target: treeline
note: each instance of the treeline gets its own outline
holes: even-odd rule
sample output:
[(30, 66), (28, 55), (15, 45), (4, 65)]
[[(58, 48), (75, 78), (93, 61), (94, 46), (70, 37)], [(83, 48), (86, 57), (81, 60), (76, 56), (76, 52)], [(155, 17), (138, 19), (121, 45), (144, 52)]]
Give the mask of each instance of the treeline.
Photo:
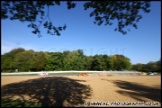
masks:
[(22, 48), (16, 48), (18, 49), (14, 49), (9, 52), (4, 54), (5, 55), (1, 55), (2, 57), (1, 67), (1, 71), (6, 72), (14, 72), (16, 68), (19, 71), (40, 71), (44, 70), (44, 71), (63, 70), (99, 70), (97, 71), (106, 70), (126, 70), (131, 69), (131, 65), (130, 60), (122, 55), (114, 55), (112, 56), (102, 55), (88, 56), (84, 55), (83, 51), (81, 50), (68, 51), (60, 52), (36, 52), (32, 50), (26, 50)]
[[(139, 68), (138, 64), (136, 65), (132, 65), (129, 58), (126, 57), (122, 55), (114, 55), (110, 56), (106, 55), (100, 55), (88, 56), (84, 55), (83, 51), (79, 49), (79, 50), (70, 51), (58, 52), (36, 52), (32, 50), (26, 50), (22, 48), (16, 48), (18, 49), (14, 49), (9, 52), (4, 54), (5, 55), (1, 55), (2, 59), (1, 60), (1, 72), (13, 72), (17, 71), (17, 70), (21, 72), (22, 71), (51, 71), (55, 70), (59, 71), (64, 70), (96, 70), (100, 71), (105, 70), (128, 70), (147, 71), (152, 71), (150, 67), (154, 67), (154, 63), (148, 64), (149, 65), (148, 68), (144, 65), (142, 65), (142, 68)], [(159, 70), (159, 67), (157, 68), (159, 62), (158, 62), (155, 67), (154, 70)]]
[(150, 62), (146, 64), (142, 64), (140, 63), (133, 65), (132, 66), (132, 70), (140, 71), (147, 72), (151, 72), (149, 71), (154, 72), (161, 72), (161, 60), (154, 62)]

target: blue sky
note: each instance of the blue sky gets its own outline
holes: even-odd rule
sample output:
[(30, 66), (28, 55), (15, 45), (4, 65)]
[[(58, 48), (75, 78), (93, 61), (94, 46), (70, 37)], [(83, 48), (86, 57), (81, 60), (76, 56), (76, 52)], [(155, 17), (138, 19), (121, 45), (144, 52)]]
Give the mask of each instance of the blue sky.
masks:
[(108, 55), (121, 54), (129, 58), (132, 64), (141, 63), (147, 63), (151, 61), (156, 61), (160, 60), (161, 56), (161, 30), (161, 19), (160, 15), (161, 11), (161, 2), (151, 2), (151, 12), (148, 14), (142, 13), (143, 17), (138, 24), (138, 29), (130, 28), (131, 31), (126, 35), (122, 35), (121, 33), (114, 31), (115, 25), (111, 26), (103, 26), (105, 25), (98, 26), (93, 23), (94, 19), (93, 17), (89, 17), (90, 10), (85, 11), (83, 8), (83, 2), (78, 2), (75, 9), (67, 10), (66, 6), (63, 3), (61, 6), (51, 7), (50, 10), (50, 17), (53, 23), (57, 26), (67, 24), (67, 29), (61, 32), (61, 36), (55, 36), (47, 34), (43, 27), (41, 29), (43, 37), (38, 38), (38, 36), (31, 33), (32, 29), (27, 27), (27, 23), (22, 23), (18, 21), (1, 20), (1, 54), (8, 52), (15, 48), (21, 47), (27, 49), (25, 50), (32, 49), (38, 51), (61, 52), (65, 50), (69, 50), (71, 51), (79, 49), (83, 50), (85, 55), (106, 54)]

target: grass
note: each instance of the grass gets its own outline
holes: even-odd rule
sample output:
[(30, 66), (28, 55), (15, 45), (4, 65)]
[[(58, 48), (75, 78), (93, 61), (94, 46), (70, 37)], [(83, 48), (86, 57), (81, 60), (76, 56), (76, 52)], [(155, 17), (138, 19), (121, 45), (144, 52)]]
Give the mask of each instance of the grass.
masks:
[(36, 104), (29, 102), (23, 102), (19, 100), (14, 100), (3, 98), (1, 98), (1, 107), (41, 107), (41, 105), (40, 104)]

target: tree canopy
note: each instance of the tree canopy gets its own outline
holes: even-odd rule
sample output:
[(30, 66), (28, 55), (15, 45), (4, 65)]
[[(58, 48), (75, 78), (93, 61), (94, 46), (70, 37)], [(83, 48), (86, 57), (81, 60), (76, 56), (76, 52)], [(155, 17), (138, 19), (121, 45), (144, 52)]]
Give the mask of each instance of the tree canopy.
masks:
[(157, 61), (152, 62), (154, 61), (150, 62), (149, 62), (146, 64), (142, 64), (140, 63), (132, 65), (132, 70), (141, 71), (148, 72), (152, 71), (150, 72), (161, 72), (161, 60)]
[[(22, 22), (29, 22), (28, 27), (34, 28), (33, 29), (32, 33), (36, 34), (41, 37), (41, 33), (40, 26), (44, 26), (44, 28), (48, 30), (47, 31), (48, 34), (60, 36), (61, 34), (60, 32), (66, 29), (67, 25), (59, 26), (55, 25), (51, 20), (49, 16), (50, 12), (49, 10), (50, 6), (61, 5), (61, 2), (66, 2), (67, 4), (67, 9), (71, 9), (76, 7), (77, 2), (73, 1), (1, 1), (1, 18), (2, 20), (7, 19), (14, 20), (18, 20)], [(150, 1), (122, 1), (86, 1), (83, 6), (85, 10), (89, 9), (93, 10), (90, 13), (90, 17), (94, 17), (94, 23), (100, 26), (101, 24), (108, 25), (112, 25), (114, 20), (116, 20), (118, 24), (116, 28), (114, 30), (119, 32), (123, 34), (126, 34), (129, 29), (125, 29), (129, 26), (131, 26), (137, 29), (137, 22), (139, 22), (141, 18), (142, 20), (142, 14), (141, 16), (140, 11), (144, 11), (145, 13), (149, 13), (150, 11)], [(47, 7), (47, 10), (45, 10), (45, 7)], [(57, 15), (54, 16), (57, 17)]]
[(6, 72), (14, 72), (17, 68), (19, 72), (20, 71), (39, 71), (44, 70), (48, 71), (59, 70), (100, 70), (98, 71), (107, 70), (129, 70), (131, 66), (130, 60), (124, 56), (122, 55), (113, 55), (116, 56), (115, 62), (113, 56), (103, 55), (86, 56), (83, 51), (79, 49), (77, 50), (72, 51), (54, 52), (36, 52), (32, 50), (25, 50), (22, 48), (16, 48), (18, 49), (14, 49), (9, 52), (4, 54), (5, 55), (1, 55), (2, 59), (2, 63), (1, 64), (2, 66), (1, 71)]
[(136, 64), (132, 65), (129, 58), (128, 58), (123, 55), (121, 55), (117, 54), (108, 56), (109, 55), (103, 54), (105, 55), (99, 54), (101, 55), (88, 56), (84, 55), (84, 51), (80, 49), (72, 51), (54, 52), (36, 52), (32, 50), (26, 50), (22, 48), (16, 48), (18, 49), (14, 49), (9, 52), (4, 54), (5, 55), (1, 55), (1, 72), (15, 72), (17, 68), (19, 72), (20, 71), (42, 71), (40, 70), (49, 71), (55, 71), (53, 70), (59, 71), (64, 70), (62, 71), (73, 70), (95, 70), (100, 71), (107, 70), (105, 71), (114, 70), (132, 70), (149, 72), (150, 71), (154, 71), (161, 72), (161, 60), (154, 62), (150, 62), (146, 64)]

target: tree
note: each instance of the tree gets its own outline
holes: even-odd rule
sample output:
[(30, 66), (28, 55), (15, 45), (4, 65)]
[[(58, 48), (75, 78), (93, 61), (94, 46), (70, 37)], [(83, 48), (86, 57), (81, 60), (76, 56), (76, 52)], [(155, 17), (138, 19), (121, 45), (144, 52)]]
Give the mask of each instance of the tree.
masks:
[(75, 50), (71, 52), (67, 51), (65, 51), (63, 52), (64, 56), (63, 62), (64, 70), (83, 70), (84, 68), (85, 63), (83, 51), (81, 50)]
[(8, 53), (15, 54), (25, 51), (25, 49), (23, 48), (16, 48), (12, 50)]
[(113, 59), (113, 70), (127, 70), (131, 69), (131, 64), (130, 59), (122, 55), (114, 55), (112, 56), (111, 57), (112, 61)]
[(112, 70), (113, 68), (113, 63), (112, 59), (108, 56), (107, 55), (103, 55), (102, 57), (105, 63), (105, 70)]
[(140, 63), (132, 65), (132, 70), (140, 71), (151, 72), (161, 72), (161, 60), (154, 62), (149, 62), (146, 64), (142, 64)]
[(1, 72), (8, 72), (9, 71), (10, 72), (15, 70), (12, 70), (11, 65), (10, 65), (12, 61), (13, 63), (14, 58), (14, 54), (8, 53), (3, 54), (5, 55), (1, 55), (2, 59), (1, 57)]
[(143, 70), (147, 72), (153, 71), (151, 72), (159, 71), (159, 69), (158, 62), (150, 62), (146, 64), (145, 63)]
[(16, 54), (20, 53), (25, 51), (25, 49), (21, 48), (17, 48), (10, 51), (11, 52), (5, 53), (3, 56), (2, 54), (1, 64), (2, 68), (1, 71), (7, 71), (11, 72), (12, 70), (12, 72), (15, 71), (14, 65), (16, 64), (14, 62)]
[(34, 51), (32, 50), (26, 50), (28, 51), (24, 51), (16, 54), (14, 59), (11, 63), (13, 69), (18, 69), (20, 71), (30, 71), (32, 68), (32, 64), (34, 55)]
[(141, 71), (143, 71), (143, 68), (144, 64), (139, 63), (137, 64), (132, 65), (132, 70)]
[(63, 54), (60, 52), (51, 52), (50, 54), (49, 52), (47, 56), (46, 54), (46, 61), (45, 70), (51, 71), (52, 70), (62, 70), (63, 68)]
[(132, 26), (137, 29), (137, 24), (136, 24), (142, 17), (143, 16), (139, 14), (139, 11), (142, 10), (147, 13), (151, 12), (150, 11), (149, 6), (150, 8), (150, 2), (142, 1), (135, 1), (131, 2), (121, 1), (91, 1), (86, 3), (85, 2), (84, 7), (86, 11), (89, 7), (91, 9), (92, 7), (93, 11), (90, 13), (90, 17), (93, 16), (95, 17), (95, 19), (94, 23), (99, 25), (99, 26), (104, 23), (106, 24), (104, 25), (110, 25), (114, 24), (110, 21), (116, 20), (118, 21), (118, 25), (115, 29), (116, 32), (117, 30), (123, 34), (126, 34), (127, 32), (127, 31), (123, 29), (128, 26)]
[(91, 65), (91, 69), (94, 70), (98, 70), (99, 71), (107, 69), (106, 68), (106, 66), (104, 60), (103, 61), (102, 55), (95, 55), (93, 58), (93, 60)]
[(83, 50), (79, 49), (75, 51), (74, 52), (74, 53), (76, 57), (74, 63), (74, 69), (79, 70), (83, 70), (84, 68), (85, 63), (85, 59), (84, 55)]
[(85, 59), (84, 70), (91, 70), (92, 60), (93, 62), (93, 56), (85, 56), (85, 57), (84, 61)]
[(34, 52), (34, 56), (33, 54), (31, 65), (32, 63), (31, 70), (32, 71), (39, 71), (44, 70), (46, 60), (45, 55), (43, 52)]
[(118, 55), (118, 54), (110, 56), (106, 55), (107, 54), (102, 55), (88, 56), (84, 55), (83, 50), (78, 49), (78, 50), (71, 51), (57, 52), (36, 52), (32, 50), (25, 50), (22, 48), (16, 48), (18, 49), (14, 49), (9, 52), (4, 54), (5, 55), (1, 55), (1, 71), (4, 72), (14, 72), (16, 68), (19, 71), (39, 71), (43, 70), (47, 71), (60, 70), (96, 70), (100, 71), (105, 70), (128, 70), (133, 69), (131, 70), (150, 72), (150, 71), (155, 72), (161, 72), (161, 58), (159, 61), (151, 62), (146, 63), (148, 64), (143, 64), (139, 63), (137, 64), (131, 65), (130, 59), (126, 57), (123, 55)]
[[(129, 2), (123, 1), (86, 1), (88, 2), (84, 2), (84, 8), (85, 10), (90, 9), (93, 11), (90, 13), (90, 17), (95, 16), (94, 23), (99, 25), (99, 26), (104, 23), (106, 24), (104, 25), (112, 25), (114, 20), (118, 21), (118, 24), (115, 30), (121, 32), (122, 34), (126, 34), (129, 29), (125, 31), (125, 27), (132, 26), (137, 29), (137, 23), (142, 17), (139, 12), (142, 10), (146, 13), (150, 12), (149, 6), (150, 8), (150, 1), (133, 1)], [(60, 5), (62, 3), (59, 1), (1, 1), (1, 19), (20, 20), (18, 21), (25, 22), (29, 22), (28, 27), (34, 28), (33, 29), (32, 33), (36, 34), (39, 36), (41, 36), (40, 26), (43, 25), (45, 29), (47, 29), (48, 34), (60, 36), (60, 31), (61, 31), (66, 29), (66, 25), (56, 27), (52, 22), (49, 16), (49, 10), (50, 6)], [(77, 4), (72, 1), (66, 1), (67, 5), (67, 8), (70, 9), (74, 8)], [(44, 9), (48, 8), (47, 9), (47, 10)]]
[(157, 68), (157, 70), (155, 71), (161, 72), (161, 58), (160, 60), (156, 62)]
[(63, 67), (64, 65), (63, 69), (66, 70), (72, 70), (72, 65), (71, 67), (72, 61), (72, 60), (71, 56), (72, 58), (71, 53), (70, 51), (64, 51), (63, 54), (64, 55), (63, 60)]

